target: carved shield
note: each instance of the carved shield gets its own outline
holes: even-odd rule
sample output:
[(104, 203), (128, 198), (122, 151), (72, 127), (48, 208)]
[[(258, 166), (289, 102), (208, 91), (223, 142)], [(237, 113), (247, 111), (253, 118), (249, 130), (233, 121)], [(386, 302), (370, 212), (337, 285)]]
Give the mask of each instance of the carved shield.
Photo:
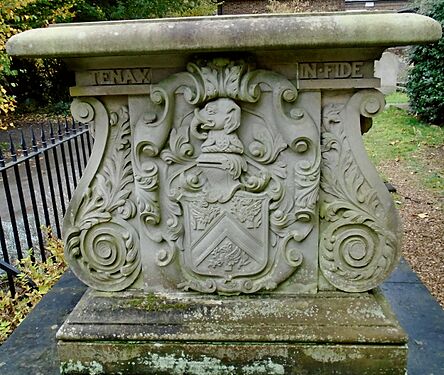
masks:
[(211, 276), (223, 278), (227, 280), (240, 276), (254, 275), (262, 271), (268, 263), (268, 208), (269, 198), (267, 194), (255, 194), (238, 190), (230, 200), (224, 203), (216, 202), (207, 202), (203, 195), (197, 194), (193, 197), (189, 196), (185, 197), (182, 203), (184, 208), (185, 240), (185, 265), (193, 272), (205, 276)]
[[(177, 73), (151, 87), (147, 110), (140, 114), (135, 136), (135, 180), (140, 222), (156, 253), (156, 262), (164, 276), (180, 289), (211, 293), (253, 293), (260, 290), (272, 290), (291, 276), (298, 267), (303, 267), (305, 271), (291, 280), (293, 286), (309, 276), (314, 289), (317, 281), (316, 233), (307, 240), (317, 222), (318, 212), (317, 202), (320, 174), (319, 125), (303, 107), (313, 100), (320, 102), (320, 95), (308, 93), (298, 96), (296, 87), (289, 80), (275, 72), (257, 69), (244, 62), (217, 58), (213, 60), (188, 64), (186, 72)], [(316, 115), (318, 107), (310, 105)]]

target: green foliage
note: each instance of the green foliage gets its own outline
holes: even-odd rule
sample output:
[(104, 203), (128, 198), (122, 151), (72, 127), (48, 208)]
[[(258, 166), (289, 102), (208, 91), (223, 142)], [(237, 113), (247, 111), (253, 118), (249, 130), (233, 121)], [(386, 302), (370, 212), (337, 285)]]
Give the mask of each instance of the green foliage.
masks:
[[(407, 85), (407, 89), (411, 102), (411, 108), (420, 118), (427, 122), (442, 126), (444, 126), (444, 38), (441, 38), (438, 42), (433, 44), (413, 47), (410, 54), (410, 60), (413, 66), (409, 74)], [(419, 12), (433, 18), (438, 21), (444, 26), (444, 0), (423, 0), (419, 2)]]
[[(35, 91), (38, 91), (40, 96), (47, 92), (43, 84), (44, 80), (32, 74), (33, 71), (39, 71), (38, 64), (45, 66), (43, 72), (48, 71), (46, 63), (38, 62), (18, 63), (15, 65), (6, 53), (5, 48), (6, 41), (12, 36), (22, 31), (37, 27), (44, 27), (51, 23), (60, 22), (65, 22), (73, 20), (75, 0), (3, 0), (0, 9), (0, 129), (9, 127), (11, 124), (4, 120), (5, 116), (16, 108), (16, 97), (20, 96), (21, 92), (19, 88), (35, 87)], [(54, 70), (50, 71), (45, 75), (51, 77)], [(58, 77), (51, 78), (51, 82), (56, 82)], [(21, 80), (25, 80), (25, 83), (17, 84)]]
[(7, 128), (11, 124), (5, 120), (7, 115), (16, 108), (16, 104), (33, 103), (25, 106), (31, 109), (48, 105), (52, 106), (61, 101), (69, 100), (68, 87), (73, 84), (73, 75), (67, 71), (66, 67), (60, 60), (50, 59), (40, 60), (12, 59), (5, 53), (5, 44), (8, 39), (19, 32), (38, 27), (44, 27), (52, 23), (96, 21), (174, 16), (193, 16), (215, 14), (216, 5), (209, 0), (187, 0), (181, 1), (165, 0), (11, 0), (2, 0), (0, 11), (0, 128)]
[(342, 10), (338, 2), (331, 2), (325, 1), (319, 2), (315, 2), (312, 0), (289, 0), (285, 1), (279, 0), (268, 0), (268, 3), (266, 7), (268, 12), (275, 13), (290, 13), (313, 12), (318, 12), (335, 11)]
[(378, 165), (388, 160), (394, 160), (402, 164), (407, 166), (412, 173), (417, 173), (427, 187), (442, 193), (444, 186), (444, 171), (431, 169), (428, 164), (427, 156), (443, 152), (444, 138), (444, 129), (437, 126), (431, 126), (410, 115), (406, 111), (393, 107), (391, 107), (378, 116), (373, 121), (373, 126), (370, 130), (364, 137), (364, 142), (369, 155), (374, 164)]
[(72, 73), (68, 71), (65, 65), (61, 60), (55, 59), (13, 59), (12, 67), (20, 73), (14, 79), (15, 83), (15, 87), (10, 90), (15, 96), (21, 110), (24, 111), (32, 111), (43, 106), (51, 106), (60, 101), (70, 101), (68, 87), (74, 85), (74, 78)]
[(191, 1), (187, 0), (182, 1), (168, 0), (119, 0), (117, 1), (101, 1), (102, 6), (98, 8), (100, 11), (101, 19), (111, 20), (130, 19), (155, 18), (159, 18), (171, 16), (181, 16), (190, 12), (196, 8), (204, 9), (204, 5), (209, 5), (210, 1), (200, 0)]
[(104, 0), (100, 1), (82, 0), (77, 0), (75, 7), (75, 22), (100, 21), (130, 19), (157, 18), (176, 16), (193, 16), (210, 15), (215, 14), (216, 6), (211, 0), (196, 0), (192, 1), (188, 0), (181, 1), (169, 0)]
[[(47, 236), (46, 247), (48, 258), (47, 262), (33, 263), (29, 256), (23, 259), (17, 264), (17, 268), (22, 272), (17, 279), (16, 287), (17, 293), (13, 298), (9, 291), (0, 290), (0, 344), (5, 340), (56, 282), (66, 270), (66, 266), (63, 255), (63, 243), (53, 235), (51, 231), (47, 230)], [(38, 288), (32, 289), (27, 283), (27, 278), (33, 279)]]

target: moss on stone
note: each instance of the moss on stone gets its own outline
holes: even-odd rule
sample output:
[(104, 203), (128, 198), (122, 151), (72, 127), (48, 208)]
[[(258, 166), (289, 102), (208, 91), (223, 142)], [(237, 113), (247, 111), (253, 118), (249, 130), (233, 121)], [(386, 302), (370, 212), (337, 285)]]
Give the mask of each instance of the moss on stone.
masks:
[(138, 309), (142, 309), (148, 311), (152, 311), (156, 312), (170, 310), (183, 310), (187, 309), (190, 305), (179, 301), (175, 301), (153, 293), (149, 293), (144, 296), (137, 298), (132, 298), (128, 299), (124, 302), (123, 307), (129, 307)]

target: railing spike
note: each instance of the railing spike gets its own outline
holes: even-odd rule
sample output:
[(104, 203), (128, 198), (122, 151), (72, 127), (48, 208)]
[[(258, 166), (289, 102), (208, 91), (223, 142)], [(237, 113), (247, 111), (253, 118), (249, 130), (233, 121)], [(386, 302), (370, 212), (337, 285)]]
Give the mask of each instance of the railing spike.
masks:
[(0, 167), (5, 167), (5, 161), (4, 157), (1, 146), (0, 149)]
[(71, 115), (72, 130), (74, 135), (75, 134), (77, 133), (76, 124), (76, 123), (73, 117)]
[(55, 137), (54, 128), (52, 123), (49, 119), (50, 131), (50, 140), (53, 145), (55, 142)]
[(17, 161), (17, 156), (16, 151), (12, 137), (10, 132), (8, 132), (9, 140), (9, 150), (11, 154), (11, 157), (13, 161)]
[(59, 141), (63, 140), (64, 137), (64, 133), (62, 131), (62, 124), (60, 120), (60, 118), (58, 118), (57, 121), (57, 133)]
[(67, 116), (65, 116), (65, 132), (67, 137), (69, 137), (71, 131), (70, 130), (69, 124)]
[(20, 143), (23, 155), (26, 156), (28, 156), (28, 151), (26, 142), (24, 132), (22, 127), (20, 130)]
[(32, 125), (30, 129), (31, 133), (31, 140), (32, 148), (33, 152), (37, 152), (38, 151), (38, 147), (37, 145), (35, 133), (33, 128)]
[(42, 146), (45, 147), (47, 146), (45, 130), (44, 131), (44, 126), (42, 123), (40, 130), (42, 131), (40, 131)]

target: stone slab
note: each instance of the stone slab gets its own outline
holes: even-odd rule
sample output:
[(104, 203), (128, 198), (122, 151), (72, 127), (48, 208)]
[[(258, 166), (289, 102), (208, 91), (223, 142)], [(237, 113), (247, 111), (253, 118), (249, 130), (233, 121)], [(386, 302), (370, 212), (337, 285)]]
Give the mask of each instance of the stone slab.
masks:
[[(391, 199), (364, 151), (360, 130), (369, 128), (370, 119), (385, 107), (373, 76), (373, 61), (386, 46), (425, 43), (441, 37), (439, 23), (419, 15), (369, 14), (320, 14), (154, 20), (66, 25), (26, 32), (8, 41), (8, 52), (14, 56), (96, 60), (90, 71), (78, 71), (72, 113), (75, 120), (89, 124), (96, 139), (91, 160), (68, 208), (64, 222), (65, 257), (76, 275), (94, 290), (86, 294), (58, 333), (63, 374), (223, 373), (332, 373), (404, 373), (408, 340), (379, 292), (370, 292), (390, 274), (400, 256), (398, 219)], [(316, 50), (307, 60), (289, 59), (290, 51)], [(347, 52), (355, 48), (373, 50), (365, 60)], [(110, 58), (128, 59), (127, 65), (105, 67)], [(274, 51), (278, 57), (261, 66), (256, 63)], [(165, 68), (179, 71), (161, 79)], [(303, 82), (312, 85), (297, 92)], [(148, 58), (153, 60), (148, 66), (140, 62)]]
[(323, 293), (295, 297), (270, 295), (227, 297), (182, 294), (178, 295), (138, 295), (134, 293), (109, 293), (88, 291), (58, 332), (59, 354), (64, 374), (82, 374), (96, 369), (108, 374), (144, 374), (157, 373), (173, 374), (228, 373), (253, 374), (260, 373), (253, 368), (264, 368), (269, 373), (324, 374), (334, 362), (336, 374), (346, 374), (358, 368), (361, 373), (404, 374), (407, 354), (406, 335), (398, 324), (384, 298), (378, 291), (363, 294)]
[(86, 286), (79, 281), (71, 272), (67, 271), (55, 286), (43, 298), (7, 340), (0, 348), (0, 375), (59, 375), (59, 362), (56, 345), (55, 334), (67, 316), (72, 310), (86, 290)]
[(341, 89), (353, 87), (356, 88), (371, 88), (380, 86), (380, 80), (376, 78), (374, 79), (351, 79), (335, 80), (333, 83), (332, 80), (327, 79), (311, 80), (303, 80), (299, 81), (299, 89), (324, 89), (328, 88)]
[[(59, 375), (59, 366), (55, 335), (56, 330), (50, 328), (57, 324), (57, 329), (78, 301), (86, 288), (72, 273), (68, 271), (60, 281), (43, 299), (30, 314), (28, 318), (19, 326), (11, 337), (0, 348), (0, 374), (17, 375), (29, 374), (36, 375)], [(408, 375), (427, 375), (444, 373), (444, 311), (421, 283), (417, 277), (403, 260), (388, 281), (383, 284), (381, 289), (398, 316), (399, 322), (409, 335), (408, 370)]]
[(338, 293), (322, 293), (295, 297), (266, 295), (251, 297), (226, 297), (179, 294), (175, 295), (150, 294), (146, 295), (137, 292), (109, 293), (89, 290), (80, 301), (56, 336), (61, 340), (115, 340), (118, 331), (117, 339), (130, 340), (196, 340), (258, 342), (275, 342), (279, 341), (332, 343), (369, 342), (383, 344), (404, 343), (407, 337), (397, 324), (387, 304), (379, 293), (352, 294)]
[(410, 281), (417, 276), (411, 271), (405, 273), (406, 277), (397, 277), (398, 280), (405, 280), (401, 282), (386, 282), (381, 287), (384, 294), (390, 303), (400, 323), (407, 330), (409, 337), (408, 345), (409, 349), (408, 375), (433, 375), (444, 374), (444, 311), (442, 308), (430, 294), (425, 286), (420, 282), (415, 283)]
[(30, 30), (12, 37), (8, 42), (6, 47), (8, 54), (15, 56), (30, 57), (65, 57), (145, 55), (160, 53), (172, 53), (183, 52), (190, 53), (215, 51), (245, 51), (305, 48), (339, 48), (405, 45), (429, 42), (440, 38), (441, 30), (438, 22), (418, 14), (399, 14), (395, 15), (388, 13), (356, 13), (351, 17), (343, 12), (322, 14), (251, 15), (245, 16), (200, 17), (153, 20), (122, 21), (102, 23), (67, 24), (41, 29)]
[(222, 375), (235, 374), (256, 375), (260, 374), (275, 375), (293, 374), (302, 375), (338, 374), (383, 375), (405, 375), (406, 347), (387, 345), (315, 345), (286, 343), (266, 344), (248, 343), (244, 344), (222, 343), (211, 344), (205, 343), (177, 343), (173, 342), (131, 343), (104, 342), (94, 343), (69, 342), (59, 344), (59, 352), (62, 358), (71, 358), (74, 351), (76, 360), (61, 363), (61, 374), (79, 375), (100, 374), (143, 375), (147, 374), (168, 375), (184, 374), (189, 375), (215, 374)]
[[(404, 258), (401, 258), (397, 266), (393, 272), (390, 276), (386, 281), (386, 283), (394, 283), (391, 285), (397, 285), (403, 283), (412, 283), (421, 284), (421, 282), (417, 275), (413, 272), (411, 268)], [(386, 287), (382, 289), (384, 293), (387, 288)]]

